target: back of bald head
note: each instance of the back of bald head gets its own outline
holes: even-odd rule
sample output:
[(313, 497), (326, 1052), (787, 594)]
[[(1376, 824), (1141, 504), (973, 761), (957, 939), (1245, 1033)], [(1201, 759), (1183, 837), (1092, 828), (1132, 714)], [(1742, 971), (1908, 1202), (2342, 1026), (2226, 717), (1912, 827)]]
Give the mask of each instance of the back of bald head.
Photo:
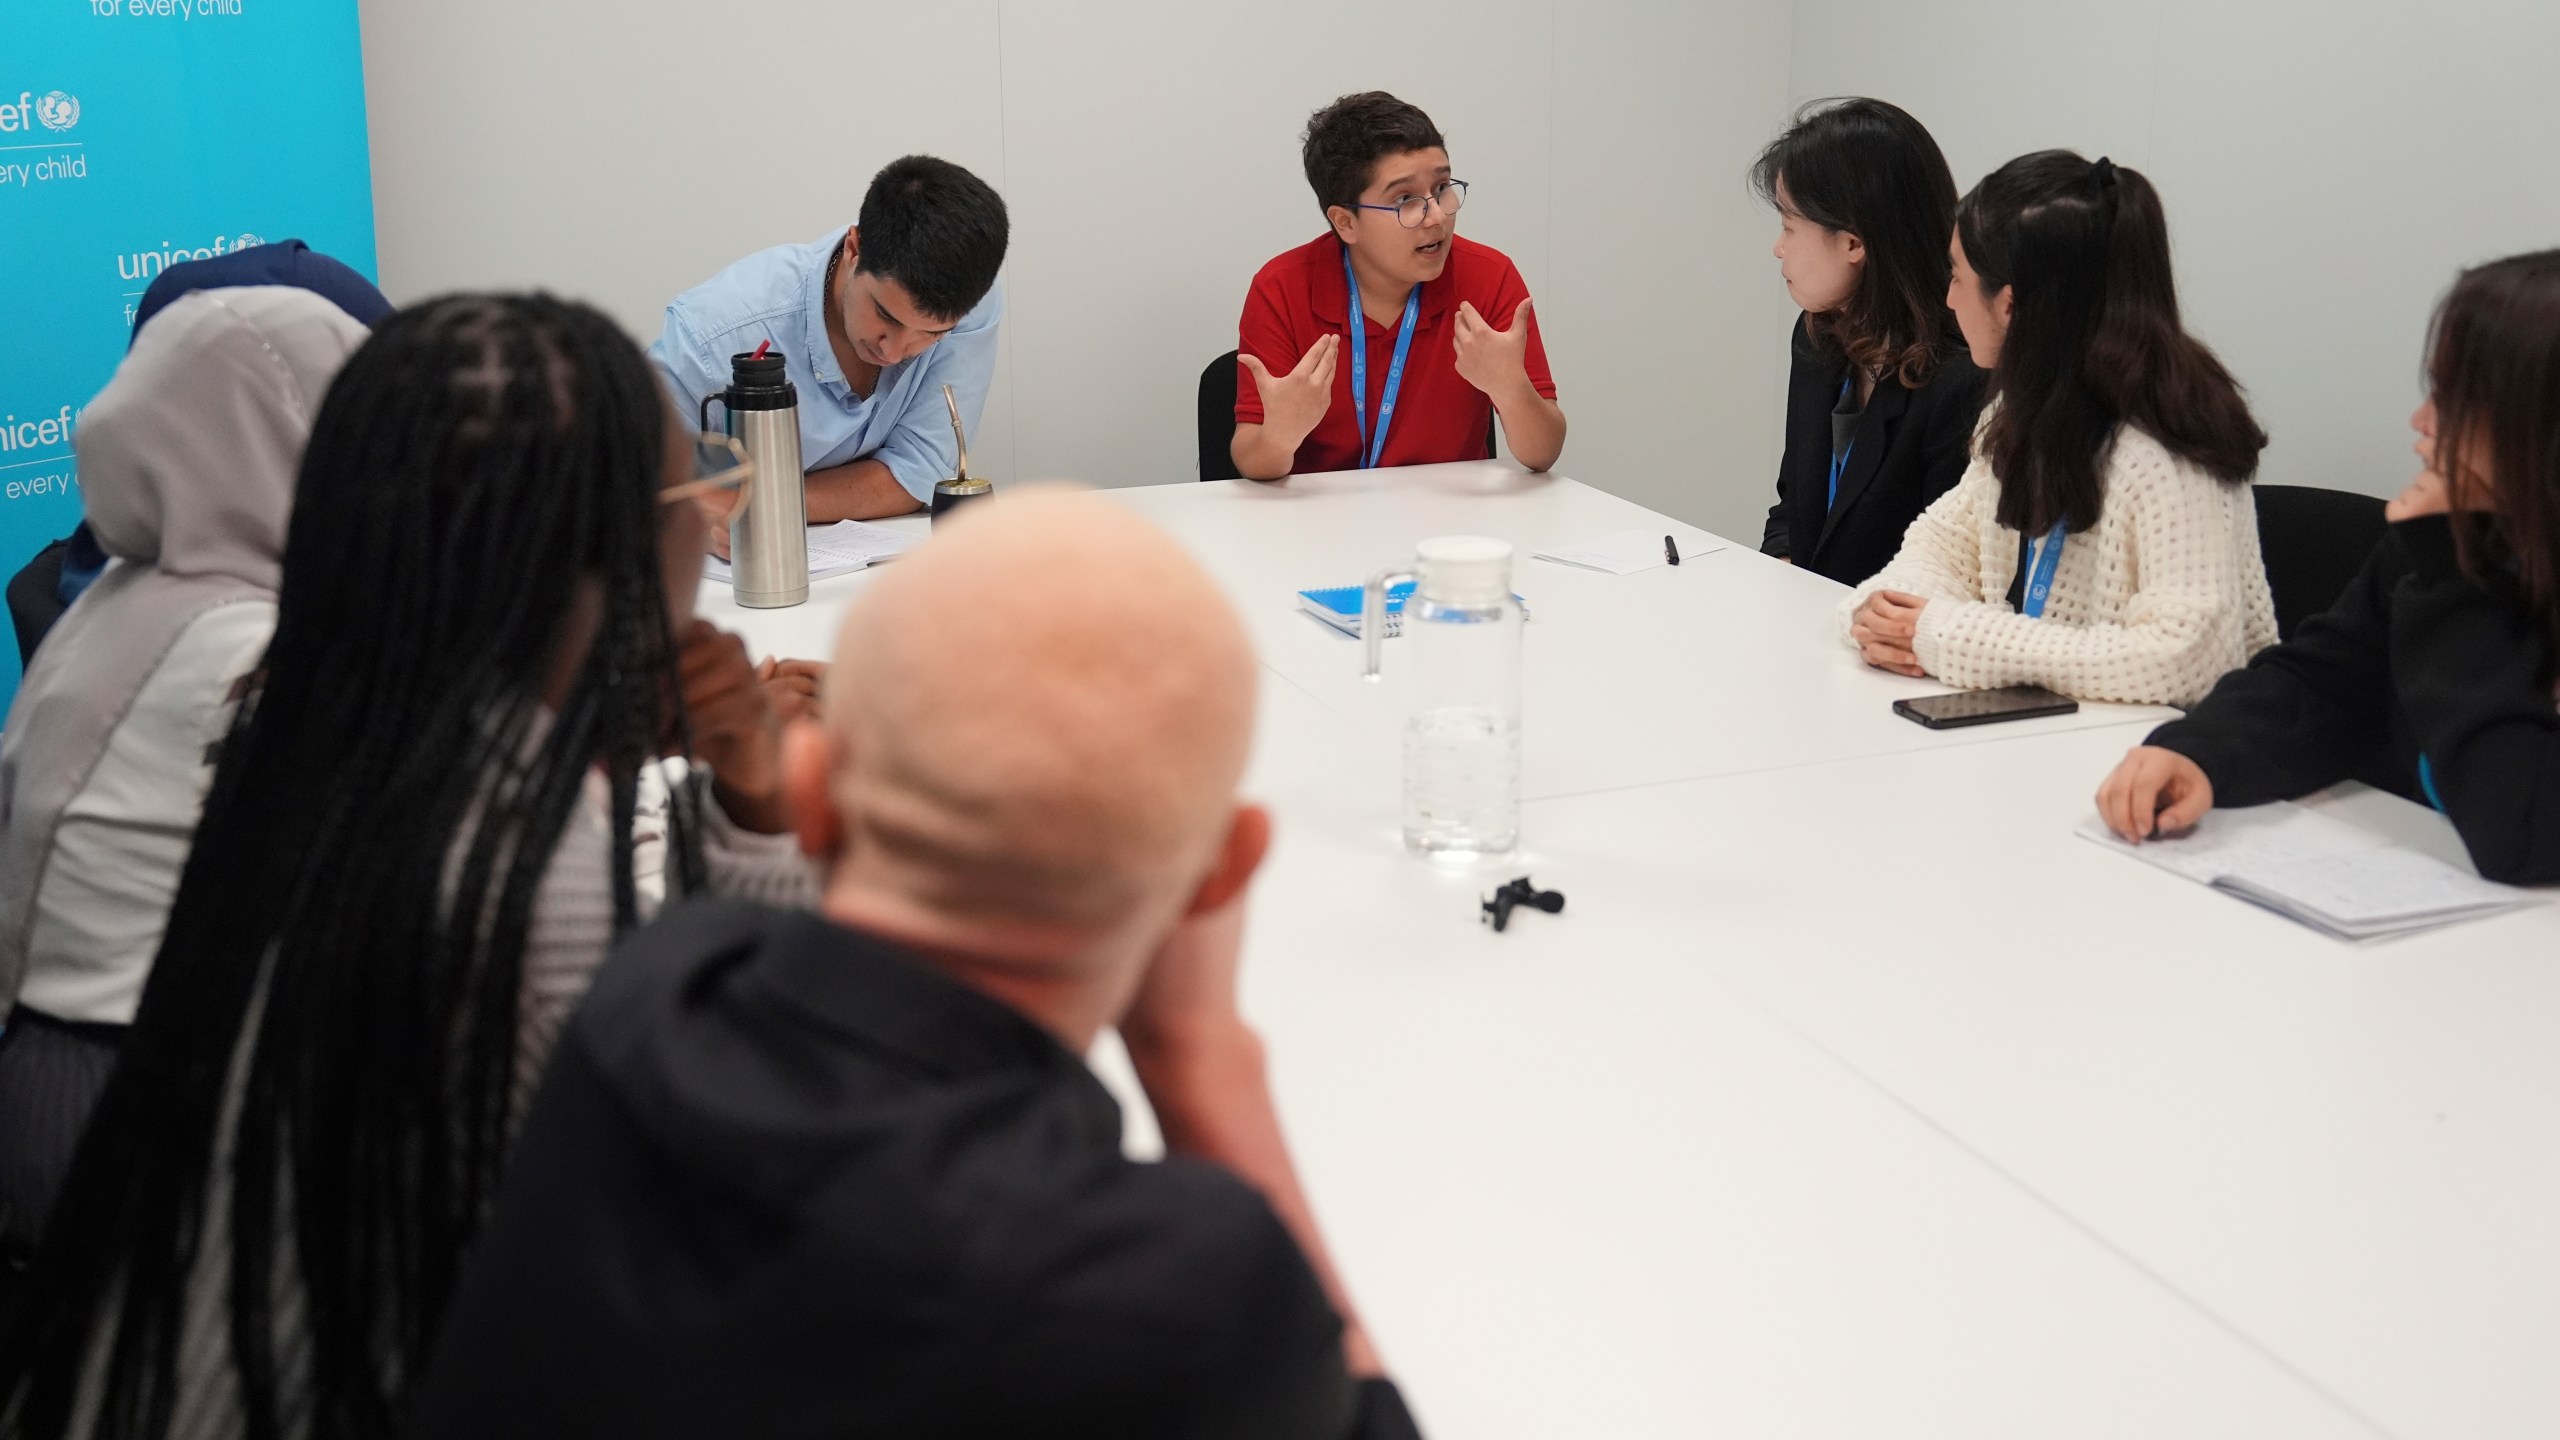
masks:
[(1100, 932), (1148, 906), (1189, 898), (1223, 843), (1250, 748), (1256, 671), (1251, 646), (1225, 595), (1172, 539), (1125, 509), (1083, 492), (1036, 491), (976, 505), (938, 524), (932, 541), (888, 568), (849, 615), (826, 688), (826, 722), (837, 743), (829, 791), (843, 825), (846, 860), (914, 906), (953, 921)]

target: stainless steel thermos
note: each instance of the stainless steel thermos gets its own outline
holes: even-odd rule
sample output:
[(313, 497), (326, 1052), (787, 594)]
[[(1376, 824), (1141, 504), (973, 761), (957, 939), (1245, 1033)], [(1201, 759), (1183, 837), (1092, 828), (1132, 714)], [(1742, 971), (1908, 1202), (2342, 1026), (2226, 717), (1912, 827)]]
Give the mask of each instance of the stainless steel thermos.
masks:
[(708, 430), (708, 406), (716, 399), (725, 406), (727, 433), (741, 442), (753, 463), (753, 474), (730, 524), (730, 555), (734, 596), (739, 606), (776, 609), (806, 602), (809, 578), (804, 478), (797, 421), (796, 390), (787, 377), (783, 354), (767, 349), (763, 354), (734, 354), (731, 386), (719, 394), (701, 399), (699, 421)]

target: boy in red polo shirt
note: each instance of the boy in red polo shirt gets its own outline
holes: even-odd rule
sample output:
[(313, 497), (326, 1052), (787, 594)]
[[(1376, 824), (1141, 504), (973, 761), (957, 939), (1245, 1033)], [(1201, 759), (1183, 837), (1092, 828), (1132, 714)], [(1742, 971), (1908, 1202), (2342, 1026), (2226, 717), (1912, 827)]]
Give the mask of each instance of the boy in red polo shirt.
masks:
[(1467, 187), (1452, 177), (1443, 138), (1421, 110), (1380, 91), (1342, 97), (1310, 118), (1303, 165), (1332, 231), (1265, 264), (1252, 282), (1240, 324), (1236, 428), (1230, 454), (1245, 477), (1272, 480), (1290, 474), (1488, 458), (1491, 419), (1498, 413), (1513, 454), (1532, 472), (1548, 469), (1561, 453), (1566, 428), (1525, 284), (1506, 255), (1455, 235), (1455, 220)]

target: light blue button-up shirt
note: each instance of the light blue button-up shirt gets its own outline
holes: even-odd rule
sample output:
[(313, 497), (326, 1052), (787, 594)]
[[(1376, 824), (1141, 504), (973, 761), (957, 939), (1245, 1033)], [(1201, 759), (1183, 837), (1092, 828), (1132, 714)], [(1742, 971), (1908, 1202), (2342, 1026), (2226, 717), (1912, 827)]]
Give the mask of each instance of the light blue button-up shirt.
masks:
[(803, 465), (813, 471), (872, 457), (886, 464), (902, 487), (920, 502), (929, 503), (933, 485), (955, 473), (956, 450), (940, 387), (951, 384), (969, 432), (975, 435), (992, 375), (1003, 300), (999, 284), (952, 331), (919, 355), (882, 370), (868, 400), (853, 392), (827, 339), (825, 277), (829, 258), (845, 237), (841, 230), (809, 244), (778, 246), (744, 258), (675, 300), (667, 309), (663, 333), (648, 351), (685, 416), (695, 417), (702, 398), (728, 388), (732, 357), (769, 340), (785, 357), (787, 375), (796, 388)]

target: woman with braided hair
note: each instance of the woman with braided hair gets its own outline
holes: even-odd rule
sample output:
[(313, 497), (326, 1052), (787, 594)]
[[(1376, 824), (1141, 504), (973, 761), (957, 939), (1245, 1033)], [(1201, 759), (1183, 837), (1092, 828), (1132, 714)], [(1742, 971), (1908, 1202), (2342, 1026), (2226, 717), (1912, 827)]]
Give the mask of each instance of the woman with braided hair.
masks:
[(740, 643), (691, 618), (704, 518), (695, 500), (737, 482), (674, 418), (639, 350), (601, 313), (543, 296), (458, 296), (397, 313), (354, 353), (323, 399), (301, 464), (267, 661), (228, 736), (150, 980), (0, 1346), (0, 1432), (32, 1436), (344, 1436), (392, 1434), (553, 1036), (614, 937), (644, 918), (633, 866), (635, 790), (663, 754), (689, 755), (668, 823), (667, 886), (808, 904), (815, 881), (788, 836), (779, 798), (778, 722)]

